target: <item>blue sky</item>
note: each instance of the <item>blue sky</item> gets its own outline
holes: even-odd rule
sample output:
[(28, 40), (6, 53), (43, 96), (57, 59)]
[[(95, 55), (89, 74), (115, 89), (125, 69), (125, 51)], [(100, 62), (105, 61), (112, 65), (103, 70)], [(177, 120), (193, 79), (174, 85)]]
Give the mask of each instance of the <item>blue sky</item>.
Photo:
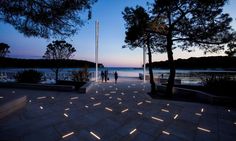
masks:
[[(65, 40), (70, 43), (75, 47), (77, 51), (73, 58), (76, 59), (83, 60), (94, 61), (95, 48), (95, 22), (97, 19), (100, 23), (100, 27), (99, 52), (99, 62), (104, 64), (105, 66), (130, 67), (141, 67), (142, 63), (142, 49), (131, 50), (127, 49), (122, 49), (122, 45), (124, 45), (125, 31), (124, 21), (122, 16), (122, 12), (126, 6), (133, 6), (140, 5), (146, 7), (146, 2), (148, 1), (142, 0), (98, 0), (98, 2), (93, 5), (92, 10), (92, 19), (86, 22), (85, 26), (82, 27), (78, 34)], [(11, 25), (0, 22), (0, 42), (6, 43), (10, 45), (11, 57), (24, 58), (41, 58), (46, 50), (46, 46), (54, 39), (45, 39), (33, 37), (26, 37), (22, 34), (18, 33)], [(204, 55), (203, 51), (196, 50), (191, 53), (181, 51), (183, 50), (176, 49), (174, 52), (174, 59), (183, 58), (216, 55), (224, 55), (222, 52), (218, 54), (208, 54)], [(230, 0), (223, 10), (228, 13), (229, 13), (234, 20), (232, 24), (233, 28), (236, 29), (236, 9), (235, 11), (236, 4), (236, 0)], [(153, 61), (158, 61), (168, 59), (166, 53), (162, 54), (155, 53), (157, 54), (153, 54)]]

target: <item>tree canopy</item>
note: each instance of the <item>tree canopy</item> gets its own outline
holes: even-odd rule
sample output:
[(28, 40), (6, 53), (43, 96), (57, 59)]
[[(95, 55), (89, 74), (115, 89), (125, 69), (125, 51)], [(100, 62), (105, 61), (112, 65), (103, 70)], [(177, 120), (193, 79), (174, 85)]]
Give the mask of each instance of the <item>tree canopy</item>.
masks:
[(230, 57), (232, 57), (236, 55), (236, 32), (234, 32), (232, 36), (232, 37), (231, 41), (227, 44), (227, 50), (224, 52)]
[(11, 47), (9, 45), (4, 43), (0, 43), (0, 57), (5, 57), (9, 52), (10, 54), (9, 48)]
[(11, 24), (15, 29), (22, 33), (26, 36), (35, 36), (45, 38), (56, 37), (60, 36), (61, 37), (67, 37), (75, 34), (80, 27), (84, 25), (84, 20), (82, 14), (88, 13), (88, 19), (92, 18), (91, 17), (91, 6), (98, 0), (0, 0), (0, 18), (3, 22)]

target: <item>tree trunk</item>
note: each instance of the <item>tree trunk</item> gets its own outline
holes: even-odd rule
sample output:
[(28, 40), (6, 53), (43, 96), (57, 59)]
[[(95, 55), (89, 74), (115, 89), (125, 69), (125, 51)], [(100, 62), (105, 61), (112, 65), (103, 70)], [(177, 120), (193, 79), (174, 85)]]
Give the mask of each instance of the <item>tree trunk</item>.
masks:
[(176, 73), (175, 68), (173, 56), (172, 47), (172, 38), (171, 34), (167, 36), (167, 52), (169, 65), (170, 73), (168, 80), (167, 89), (166, 88), (166, 93), (168, 97), (172, 97), (173, 95), (173, 89), (174, 85), (175, 73)]
[(55, 80), (57, 84), (58, 78), (59, 68), (56, 68), (55, 73)]
[(152, 61), (152, 55), (150, 46), (149, 42), (149, 38), (148, 36), (147, 45), (148, 52), (149, 64), (149, 72), (150, 78), (151, 90), (151, 94), (155, 94), (156, 90), (156, 86), (154, 80), (153, 72)]

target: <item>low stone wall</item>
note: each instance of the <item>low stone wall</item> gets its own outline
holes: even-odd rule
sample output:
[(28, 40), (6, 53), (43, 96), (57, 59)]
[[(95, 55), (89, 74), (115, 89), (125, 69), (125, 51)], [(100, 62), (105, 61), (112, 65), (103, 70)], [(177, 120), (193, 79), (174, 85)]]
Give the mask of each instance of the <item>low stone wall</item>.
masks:
[(78, 92), (84, 94), (88, 92), (94, 84), (94, 82), (87, 82), (86, 84), (81, 87), (80, 88)]

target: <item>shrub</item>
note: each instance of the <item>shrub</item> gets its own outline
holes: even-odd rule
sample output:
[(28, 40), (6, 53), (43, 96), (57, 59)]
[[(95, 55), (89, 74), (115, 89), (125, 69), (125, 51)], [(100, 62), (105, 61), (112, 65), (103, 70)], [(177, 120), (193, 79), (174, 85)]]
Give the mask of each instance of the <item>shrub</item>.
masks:
[(16, 81), (22, 83), (36, 83), (40, 82), (43, 75), (42, 73), (35, 70), (23, 70), (25, 71), (18, 72), (15, 76)]
[(81, 70), (77, 71), (73, 71), (72, 74), (72, 80), (76, 82), (85, 82), (89, 81), (89, 73), (87, 67), (86, 67)]

